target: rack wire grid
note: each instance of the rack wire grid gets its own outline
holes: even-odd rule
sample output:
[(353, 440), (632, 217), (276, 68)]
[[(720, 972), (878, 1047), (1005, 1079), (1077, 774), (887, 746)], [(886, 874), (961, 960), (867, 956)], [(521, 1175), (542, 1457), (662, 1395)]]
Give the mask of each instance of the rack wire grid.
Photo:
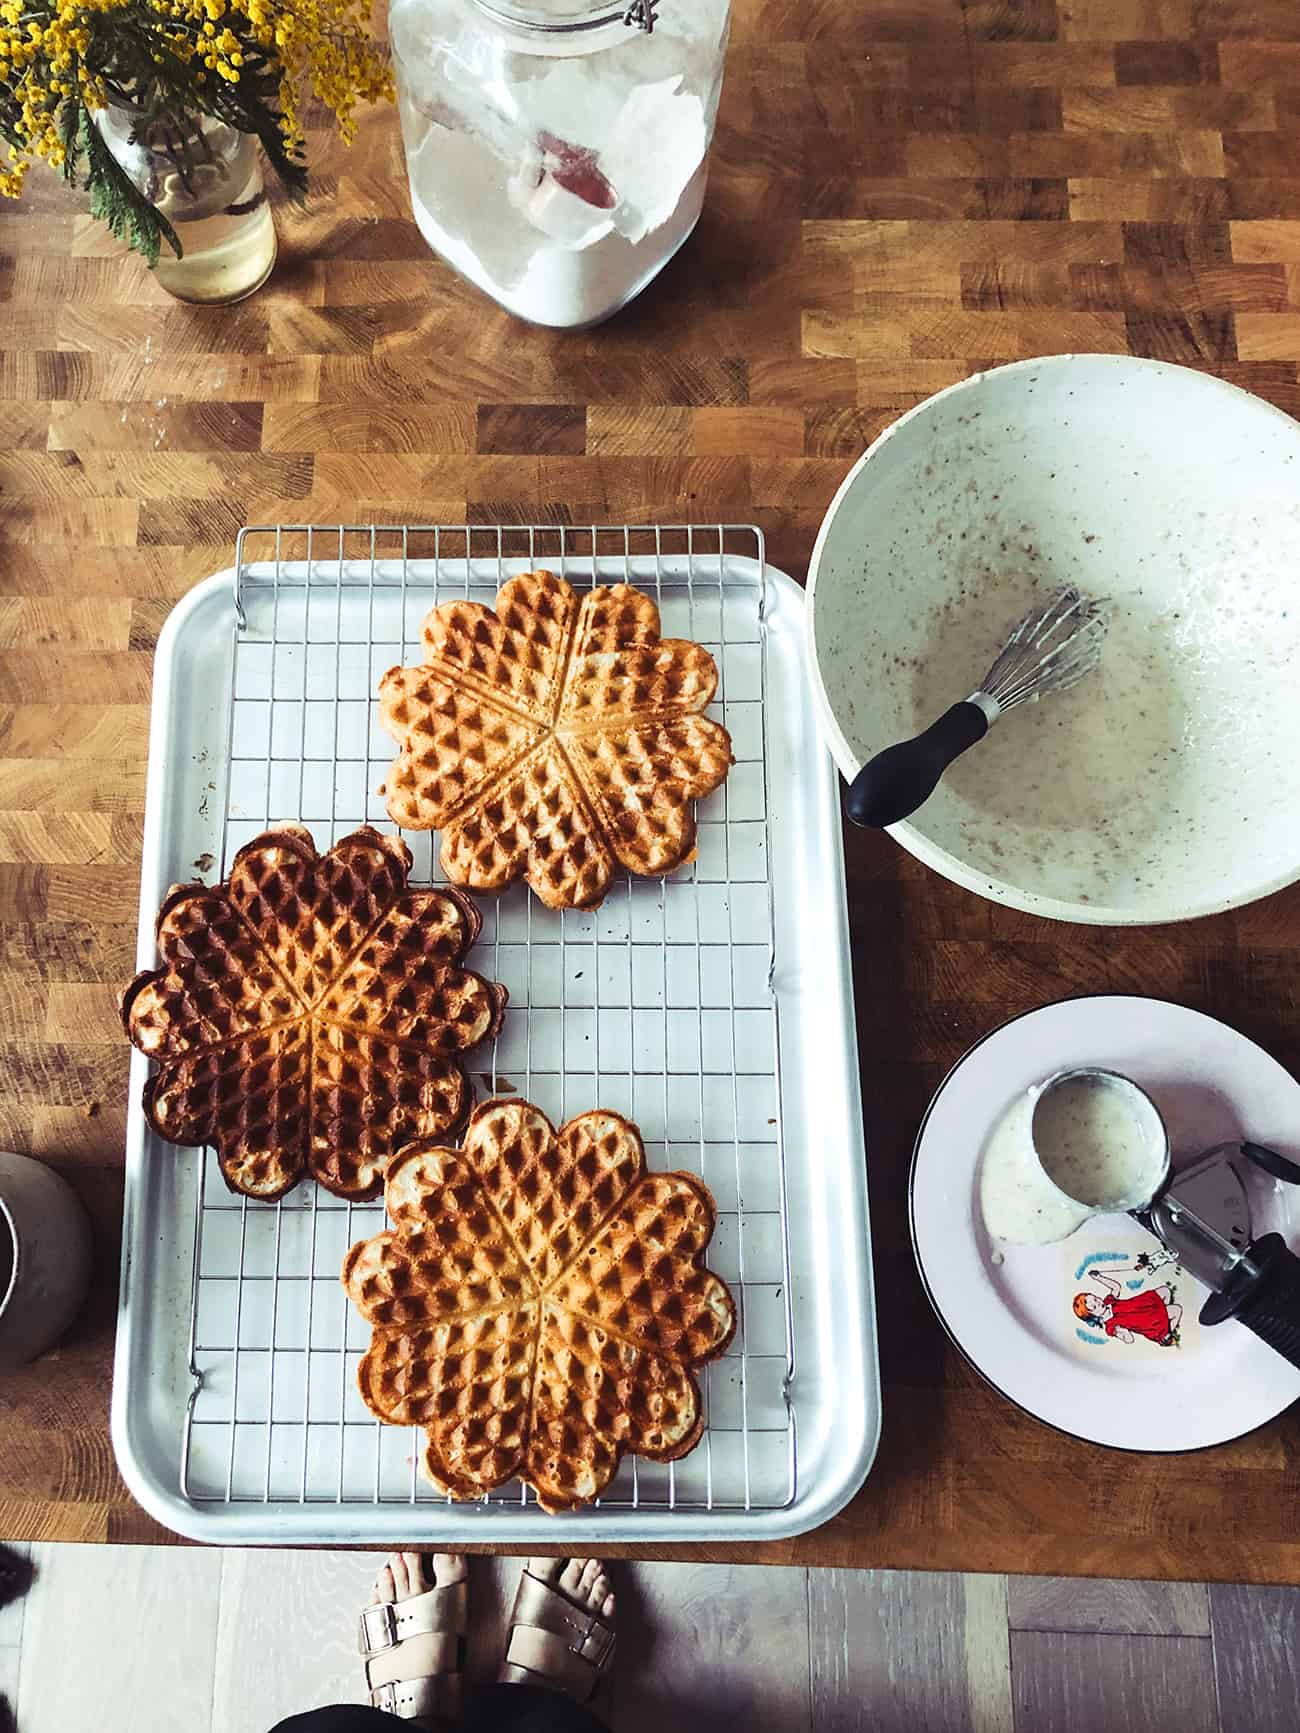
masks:
[[(595, 1105), (619, 1110), (641, 1126), (650, 1168), (685, 1168), (702, 1176), (719, 1205), (709, 1263), (731, 1285), (740, 1323), (729, 1353), (701, 1373), (707, 1427), (696, 1451), (666, 1466), (628, 1456), (599, 1504), (608, 1510), (778, 1510), (796, 1499), (796, 1420), (789, 1396), (794, 1357), (780, 1079), (767, 743), (764, 542), (757, 527), (722, 525), (669, 527), (291, 526), (243, 529), (237, 544), (236, 599), (221, 873), (242, 844), (277, 820), (300, 819), (324, 847), (366, 821), (391, 831), (378, 791), (394, 752), (371, 700), (384, 670), (418, 660), (422, 618), (437, 602), (463, 596), (491, 605), (502, 580), (542, 564), (581, 587), (628, 580), (655, 596), (664, 632), (705, 643), (720, 668), (714, 709), (730, 731), (736, 761), (721, 791), (700, 804), (696, 860), (664, 881), (623, 876), (596, 911), (548, 911), (522, 883), (481, 903), (485, 924), (469, 963), (510, 988), (510, 1009), (496, 1042), (466, 1056), (478, 1096), (518, 1092), (559, 1122)], [(384, 1226), (383, 1204), (349, 1204), (307, 1181), (275, 1205), (230, 1195), (206, 1151), (194, 1217), (188, 1401), (181, 1449), (180, 1492), (195, 1505), (426, 1505), (446, 1498), (418, 1472), (419, 1432), (380, 1423), (360, 1402), (354, 1371), (369, 1334), (338, 1281), (346, 1249)], [(442, 880), (431, 836), (413, 833), (413, 882)], [(517, 1481), (482, 1500), (490, 1508), (535, 1504), (535, 1494)]]

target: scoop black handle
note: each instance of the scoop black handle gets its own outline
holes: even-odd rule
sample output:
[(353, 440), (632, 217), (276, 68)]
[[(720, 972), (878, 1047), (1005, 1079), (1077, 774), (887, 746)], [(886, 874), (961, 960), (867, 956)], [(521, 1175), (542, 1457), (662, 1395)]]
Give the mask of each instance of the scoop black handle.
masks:
[(1283, 1182), (1300, 1185), (1300, 1166), (1278, 1152), (1257, 1143), (1246, 1141), (1240, 1145), (1242, 1153), (1255, 1165), (1271, 1176)]
[(985, 735), (991, 723), (984, 710), (969, 699), (953, 704), (936, 722), (915, 737), (882, 750), (864, 764), (849, 786), (845, 809), (850, 820), (859, 826), (882, 828), (903, 820), (925, 802), (950, 764)]
[(1255, 1272), (1231, 1283), (1225, 1292), (1210, 1296), (1199, 1314), (1202, 1324), (1213, 1325), (1230, 1316), (1237, 1319), (1294, 1366), (1300, 1369), (1300, 1258), (1292, 1252), (1280, 1234), (1270, 1233), (1255, 1241), (1248, 1252)]

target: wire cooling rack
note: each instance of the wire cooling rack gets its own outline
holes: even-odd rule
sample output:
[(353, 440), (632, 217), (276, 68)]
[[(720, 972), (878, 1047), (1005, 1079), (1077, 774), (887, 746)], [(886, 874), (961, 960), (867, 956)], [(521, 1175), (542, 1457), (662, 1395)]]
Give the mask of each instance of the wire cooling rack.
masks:
[[(665, 881), (623, 878), (597, 911), (549, 911), (521, 885), (481, 902), (485, 925), (469, 963), (510, 988), (510, 1008), (498, 1039), (468, 1056), (478, 1095), (519, 1092), (559, 1122), (594, 1105), (620, 1110), (640, 1124), (651, 1168), (688, 1168), (705, 1179), (719, 1206), (709, 1261), (736, 1294), (740, 1323), (729, 1353), (701, 1374), (707, 1426), (698, 1450), (674, 1465), (626, 1459), (600, 1504), (606, 1509), (781, 1510), (795, 1501), (794, 1347), (780, 1082), (767, 746), (766, 572), (761, 531), (745, 526), (248, 528), (240, 533), (220, 871), (243, 843), (279, 819), (305, 822), (322, 848), (366, 821), (391, 830), (378, 790), (395, 749), (378, 725), (373, 693), (388, 666), (415, 661), (427, 609), (454, 596), (490, 603), (509, 575), (544, 564), (578, 586), (628, 580), (656, 597), (665, 633), (699, 640), (715, 655), (721, 677), (713, 710), (730, 730), (736, 762), (721, 791), (700, 804), (697, 860)], [(307, 1182), (274, 1206), (231, 1196), (207, 1152), (195, 1210), (188, 1367), (193, 1381), (180, 1453), (180, 1493), (197, 1506), (430, 1504), (444, 1498), (419, 1472), (420, 1434), (378, 1423), (360, 1401), (353, 1374), (369, 1333), (344, 1296), (338, 1275), (347, 1247), (384, 1226), (383, 1204), (352, 1205)], [(415, 882), (441, 880), (431, 836), (408, 833)], [(536, 1503), (517, 1482), (484, 1499), (485, 1512)]]

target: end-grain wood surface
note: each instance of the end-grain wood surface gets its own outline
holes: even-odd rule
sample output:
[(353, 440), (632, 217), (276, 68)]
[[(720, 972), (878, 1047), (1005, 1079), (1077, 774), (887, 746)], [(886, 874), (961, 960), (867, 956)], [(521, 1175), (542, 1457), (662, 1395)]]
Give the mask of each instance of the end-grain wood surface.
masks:
[[(280, 209), (281, 263), (264, 291), (235, 309), (197, 310), (171, 302), (135, 259), (123, 258), (48, 174), (0, 222), (0, 1141), (48, 1160), (73, 1180), (98, 1227), (99, 1273), (91, 1305), (62, 1351), (0, 1384), (0, 1531), (12, 1537), (165, 1539), (129, 1498), (113, 1464), (107, 1424), (128, 1067), (113, 995), (132, 967), (152, 650), (162, 619), (191, 583), (227, 562), (243, 521), (757, 520), (775, 561), (802, 578), (818, 520), (850, 461), (899, 411), (981, 366), (1053, 350), (1125, 351), (1208, 368), (1297, 414), (1300, 347), (1300, 8), (1275, 0), (739, 0), (707, 207), (696, 237), (643, 299), (601, 331), (559, 336), (513, 323), (432, 258), (411, 221), (395, 114), (373, 112), (352, 152), (314, 135), (315, 198), (305, 215)], [(885, 1392), (883, 1448), (863, 1493), (818, 1534), (746, 1555), (786, 1561), (1300, 1581), (1300, 1415), (1212, 1453), (1179, 1458), (1112, 1457), (1052, 1434), (985, 1389), (948, 1346), (923, 1297), (908, 1248), (904, 1187), (912, 1137), (928, 1096), (954, 1057), (1001, 1019), (1068, 993), (1103, 990), (1164, 994), (1227, 1019), (1299, 1070), (1300, 891), (1187, 927), (1118, 933), (1048, 924), (983, 903), (927, 873), (884, 838), (851, 835), (848, 856)]]

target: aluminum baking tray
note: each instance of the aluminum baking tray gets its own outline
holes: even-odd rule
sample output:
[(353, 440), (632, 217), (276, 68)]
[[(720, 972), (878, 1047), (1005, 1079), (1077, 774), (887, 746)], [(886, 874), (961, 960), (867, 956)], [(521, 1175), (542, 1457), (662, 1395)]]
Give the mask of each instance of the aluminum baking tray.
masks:
[[(549, 912), (520, 885), (484, 903), (485, 925), (471, 962), (511, 988), (511, 1008), (497, 1042), (469, 1056), (479, 1094), (517, 1089), (559, 1121), (594, 1104), (623, 1110), (641, 1125), (650, 1166), (693, 1169), (712, 1187), (720, 1212), (709, 1260), (736, 1292), (741, 1322), (729, 1353), (704, 1373), (707, 1431), (693, 1454), (670, 1466), (627, 1459), (596, 1508), (551, 1518), (517, 1482), (478, 1502), (454, 1505), (418, 1474), (419, 1433), (378, 1423), (359, 1401), (353, 1371), (368, 1336), (337, 1281), (347, 1246), (382, 1225), (382, 1204), (349, 1205), (306, 1182), (276, 1205), (228, 1194), (209, 1151), (175, 1150), (149, 1132), (139, 1106), (147, 1062), (132, 1055), (123, 1264), (112, 1410), (117, 1461), (136, 1498), (160, 1521), (188, 1537), (229, 1544), (765, 1541), (809, 1530), (841, 1509), (868, 1473), (880, 1425), (866, 1186), (836, 775), (818, 736), (804, 659), (803, 592), (765, 559), (759, 530), (719, 527), (283, 527), (242, 531), (235, 566), (196, 586), (165, 622), (156, 657), (143, 863), (139, 964), (154, 964), (153, 914), (173, 881), (219, 877), (238, 846), (276, 819), (307, 823), (321, 848), (366, 820), (390, 829), (377, 791), (392, 753), (371, 699), (384, 669), (415, 657), (424, 612), (453, 595), (490, 602), (504, 577), (542, 563), (578, 585), (628, 579), (657, 597), (665, 630), (705, 642), (720, 665), (716, 713), (731, 731), (737, 761), (723, 789), (700, 806), (697, 861), (666, 881), (623, 879), (598, 911)], [(415, 881), (439, 878), (431, 837), (409, 834)]]

